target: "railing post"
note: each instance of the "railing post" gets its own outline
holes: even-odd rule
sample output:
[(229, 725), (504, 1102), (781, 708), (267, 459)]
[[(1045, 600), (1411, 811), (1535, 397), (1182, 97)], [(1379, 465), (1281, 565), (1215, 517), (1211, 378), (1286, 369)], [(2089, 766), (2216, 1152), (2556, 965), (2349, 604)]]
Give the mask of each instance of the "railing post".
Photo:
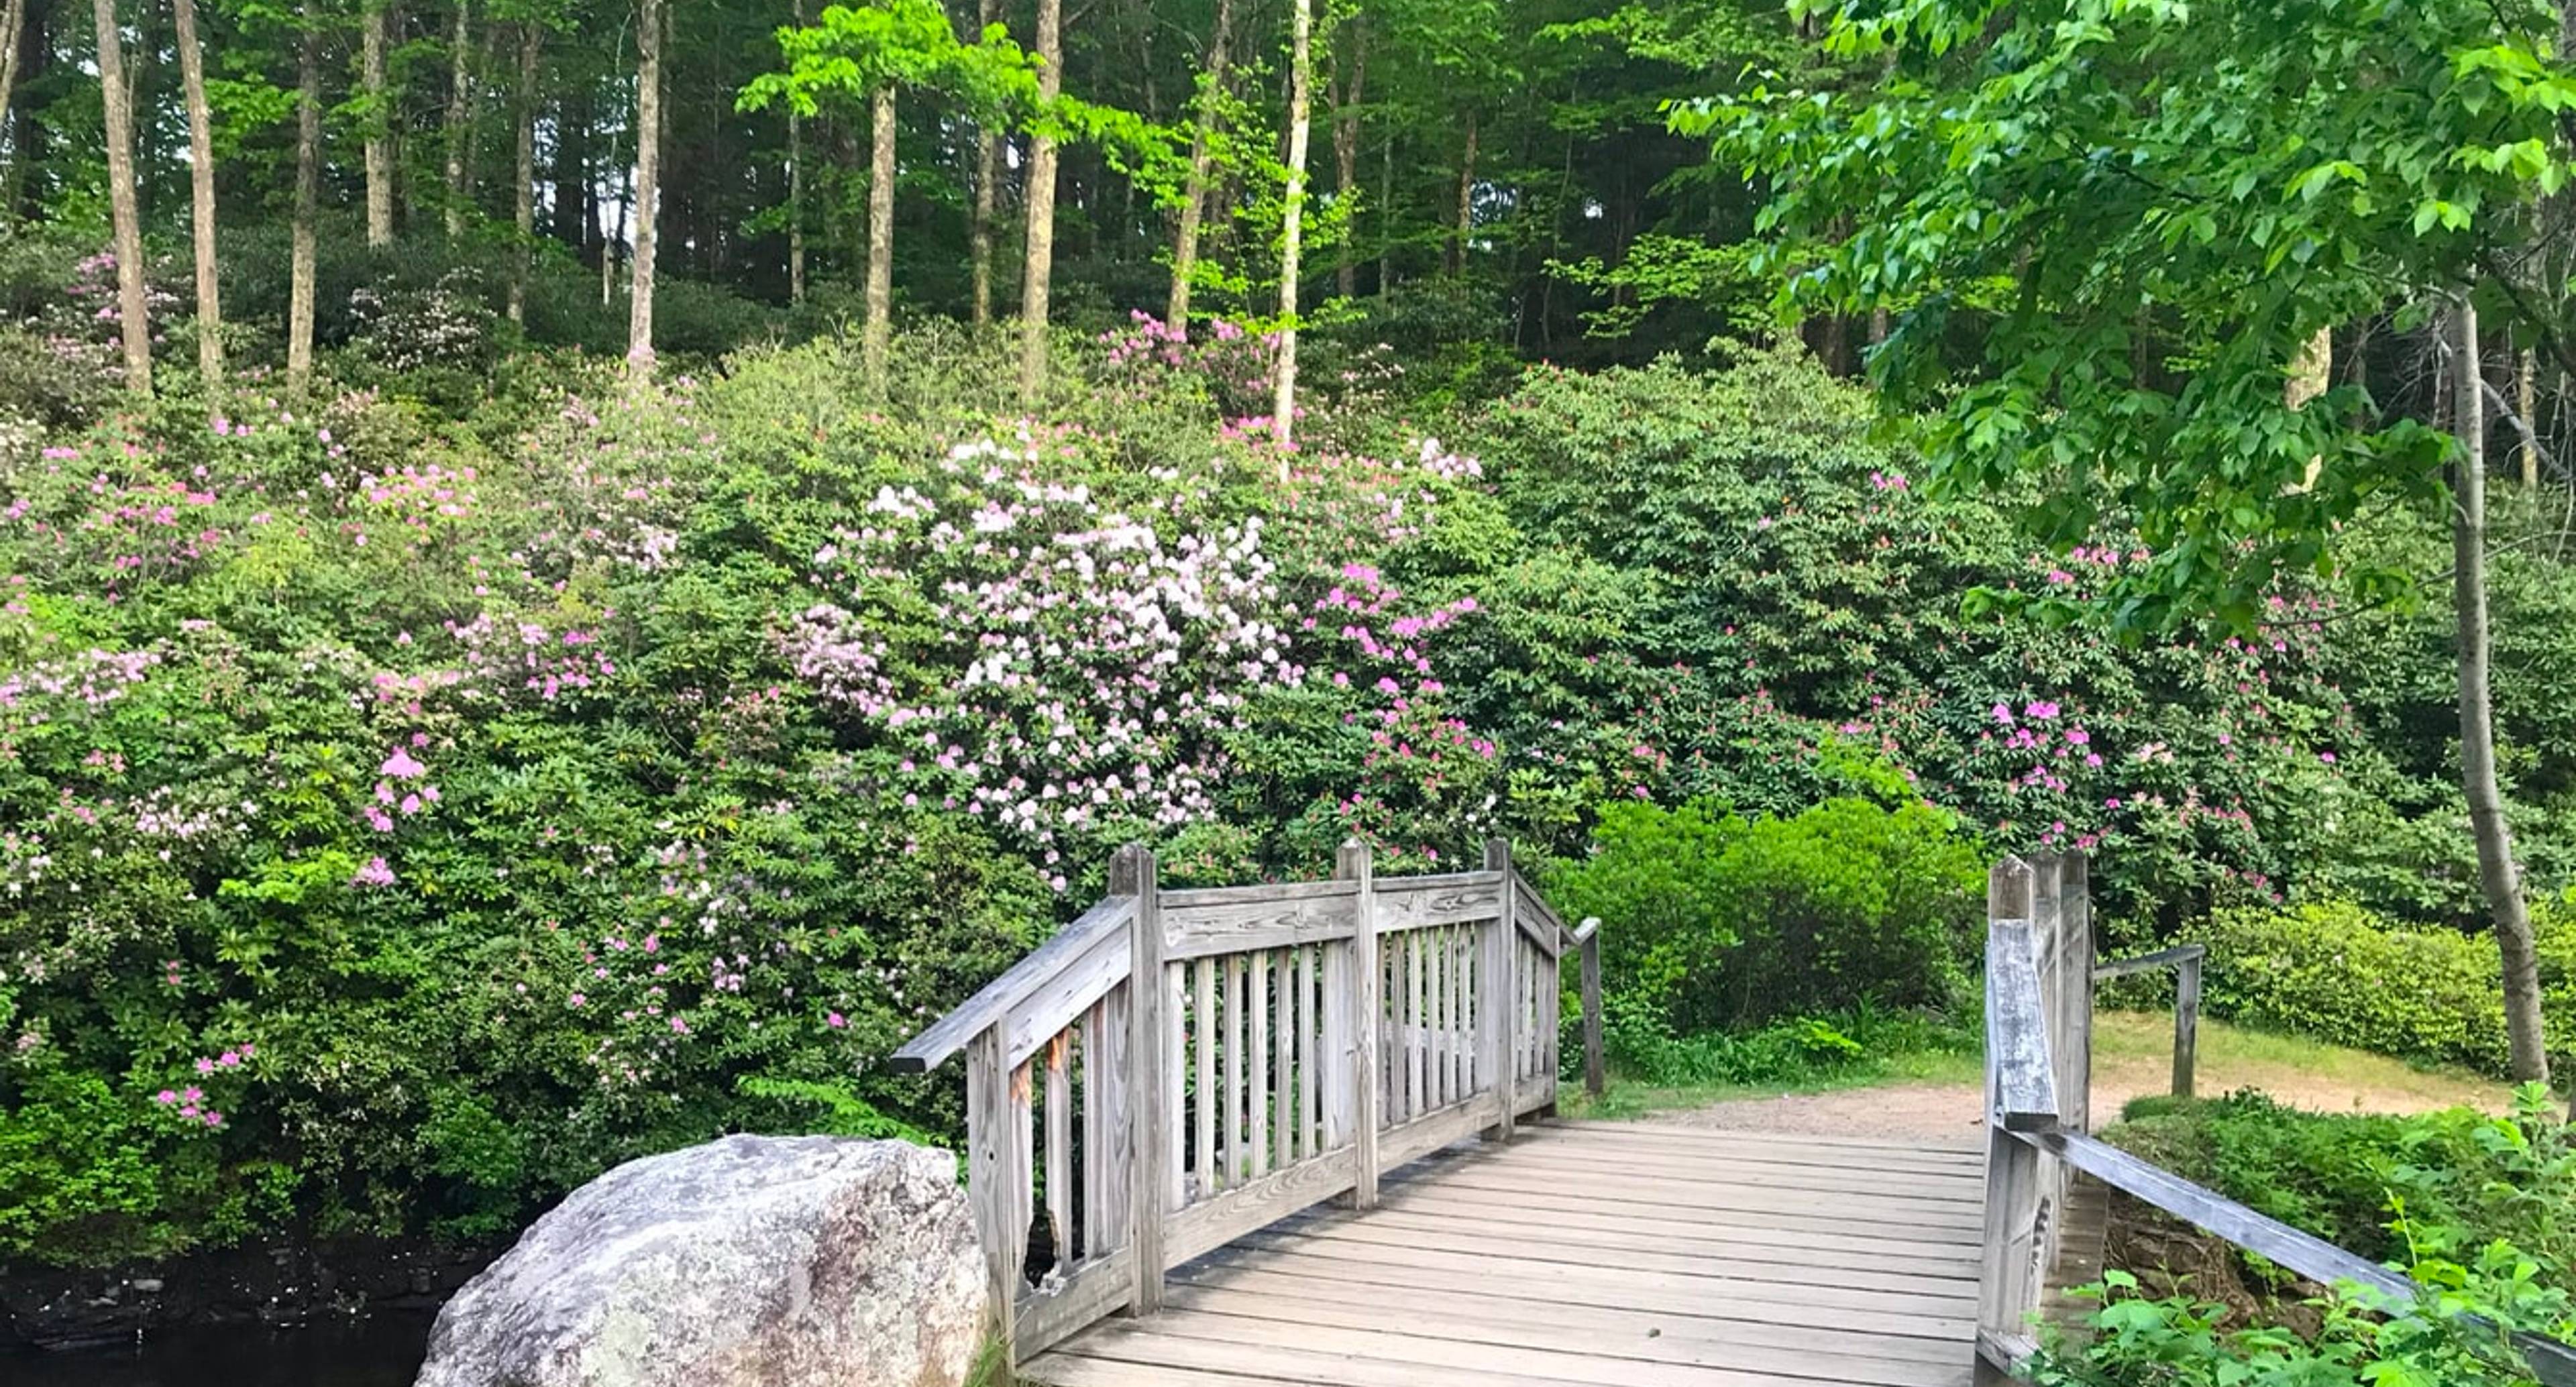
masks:
[(1514, 1136), (1518, 1048), (1519, 981), (1516, 973), (1517, 955), (1516, 893), (1512, 890), (1510, 849), (1507, 840), (1492, 837), (1484, 845), (1484, 868), (1503, 873), (1499, 915), (1489, 928), (1480, 987), (1479, 1077), (1487, 1080), (1498, 1102), (1498, 1120), (1482, 1134), (1489, 1140), (1508, 1141)]
[(1030, 1096), (1024, 1070), (1007, 1069), (1003, 1026), (997, 1022), (977, 1034), (968, 1046), (969, 1198), (987, 1268), (988, 1305), (992, 1335), (1008, 1349), (1015, 1325), (1015, 1313), (1031, 1219), (1031, 1173)]
[(1999, 1061), (2009, 1046), (2003, 1034), (2003, 999), (1994, 960), (1998, 948), (2022, 948), (2034, 910), (2034, 874), (2029, 864), (2009, 856), (1992, 869), (1989, 879), (1989, 966), (1986, 1004), (1988, 1048), (1988, 1144), (1980, 1267), (1978, 1326), (1980, 1357), (2004, 1367), (2017, 1361), (2031, 1335), (2027, 1320), (2038, 1308), (2038, 1263), (2043, 1233), (2040, 1153), (2007, 1130)]
[(1606, 1085), (1599, 920), (1589, 919), (1584, 922), (1584, 937), (1580, 945), (1580, 968), (1585, 1058), (1585, 1086), (1587, 1095), (1596, 1100), (1603, 1095)]
[(2173, 1096), (2187, 1098), (2194, 1096), (2196, 1063), (2196, 1035), (2201, 1001), (2203, 957), (2197, 954), (2184, 956), (2176, 965), (2176, 990), (2172, 1082)]
[(1379, 1039), (1384, 1008), (1380, 993), (1384, 970), (1374, 916), (1372, 853), (1368, 843), (1354, 838), (1344, 843), (1337, 856), (1335, 878), (1356, 882), (1355, 927), (1347, 962), (1347, 985), (1341, 992), (1341, 1031), (1348, 1046), (1349, 1062), (1334, 1068), (1345, 1089), (1331, 1109), (1346, 1115), (1352, 1140), (1354, 1177), (1350, 1204), (1357, 1209), (1374, 1208), (1378, 1199), (1381, 1104)]
[(1120, 1085), (1129, 1115), (1119, 1154), (1126, 1162), (1128, 1224), (1124, 1234), (1132, 1256), (1134, 1284), (1129, 1310), (1137, 1316), (1159, 1311), (1163, 1294), (1165, 1201), (1172, 1182), (1164, 1167), (1172, 1149), (1167, 1077), (1180, 1062), (1179, 1056), (1168, 1052), (1163, 928), (1160, 916), (1157, 861), (1142, 844), (1127, 844), (1113, 857), (1107, 886), (1111, 894), (1133, 896), (1137, 905), (1130, 922), (1130, 970), (1127, 986), (1129, 1027), (1125, 1056), (1129, 1069)]

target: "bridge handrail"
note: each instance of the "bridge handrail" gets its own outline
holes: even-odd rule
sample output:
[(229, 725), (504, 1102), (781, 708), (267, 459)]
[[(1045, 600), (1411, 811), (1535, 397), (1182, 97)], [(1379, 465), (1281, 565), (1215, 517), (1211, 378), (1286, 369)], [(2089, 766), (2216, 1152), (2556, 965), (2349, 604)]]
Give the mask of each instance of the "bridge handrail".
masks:
[(1335, 1195), (1372, 1207), (1381, 1172), (1478, 1133), (1506, 1140), (1523, 1117), (1552, 1112), (1558, 1097), (1561, 956), (1572, 949), (1580, 962), (1586, 1088), (1603, 1085), (1598, 919), (1570, 929), (1513, 865), (1507, 844), (1490, 841), (1480, 870), (1378, 879), (1366, 844), (1345, 844), (1331, 880), (1162, 891), (1152, 852), (1131, 844), (1112, 859), (1108, 897), (905, 1044), (889, 1062), (899, 1072), (925, 1072), (964, 1052), (967, 1070), (967, 1173), (995, 1327), (1018, 1363), (1110, 1313), (1158, 1309), (1165, 1271)]
[[(2029, 860), (2006, 857), (1989, 873), (1986, 1001), (1988, 1144), (1978, 1323), (1978, 1354), (1996, 1368), (2011, 1372), (2038, 1347), (2030, 1326), (2050, 1293), (2100, 1267), (2099, 1228), (2078, 1228), (2067, 1215), (2075, 1175), (2092, 1178), (2320, 1283), (2357, 1283), (2394, 1300), (2412, 1300), (2418, 1293), (2411, 1279), (2261, 1213), (2088, 1134), (2093, 982), (2166, 965), (2178, 969), (2176, 1089), (2190, 1093), (2190, 1048), (2206, 946), (2190, 945), (2096, 966), (2093, 957), (2086, 860), (2081, 854), (2041, 853)], [(2547, 1387), (2576, 1387), (2576, 1348), (2542, 1336), (2516, 1333), (2513, 1340)], [(2074, 1246), (2076, 1236), (2095, 1240), (2089, 1249)]]

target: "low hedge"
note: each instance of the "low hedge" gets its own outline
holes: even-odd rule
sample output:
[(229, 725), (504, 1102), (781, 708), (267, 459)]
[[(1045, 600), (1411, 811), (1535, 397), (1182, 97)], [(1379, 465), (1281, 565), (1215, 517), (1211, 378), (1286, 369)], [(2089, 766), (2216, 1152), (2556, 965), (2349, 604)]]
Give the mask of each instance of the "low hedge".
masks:
[[(2499, 957), (2492, 938), (2442, 928), (2402, 926), (2349, 903), (2327, 901), (2288, 908), (2220, 910), (2208, 920), (2203, 937), (2211, 949), (2204, 1001), (2213, 1014), (2256, 1027), (2301, 1033), (2339, 1044), (2412, 1059), (2457, 1064), (2499, 1076), (2509, 1070)], [(2576, 1040), (2569, 1018), (2576, 1003), (2576, 902), (2565, 898), (2533, 903), (2553, 1054)]]

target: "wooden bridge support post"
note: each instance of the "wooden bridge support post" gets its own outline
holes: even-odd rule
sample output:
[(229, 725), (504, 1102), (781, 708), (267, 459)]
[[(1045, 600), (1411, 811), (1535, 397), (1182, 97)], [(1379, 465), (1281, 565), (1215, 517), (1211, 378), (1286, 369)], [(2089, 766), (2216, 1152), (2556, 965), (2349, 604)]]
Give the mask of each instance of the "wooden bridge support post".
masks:
[(1606, 1089), (1606, 1070), (1599, 929), (1597, 920), (1588, 920), (1579, 946), (1586, 1092), (1590, 1098), (1599, 1099)]
[[(1346, 1114), (1352, 1144), (1354, 1171), (1351, 1205), (1364, 1210), (1377, 1205), (1380, 1170), (1379, 1143), (1382, 1099), (1380, 1041), (1384, 1009), (1381, 992), (1384, 973), (1373, 900), (1373, 864), (1370, 846), (1355, 838), (1343, 844), (1337, 856), (1335, 877), (1356, 882), (1355, 928), (1345, 969), (1347, 984), (1338, 999), (1341, 1036), (1349, 1051), (1349, 1063), (1335, 1066), (1333, 1076), (1344, 1088), (1331, 1110)], [(1328, 1012), (1327, 1025), (1337, 1019)]]
[(1519, 946), (1515, 891), (1511, 889), (1511, 853), (1507, 840), (1493, 837), (1484, 844), (1484, 869), (1505, 873), (1499, 915), (1486, 928), (1484, 957), (1479, 986), (1478, 1080), (1494, 1094), (1498, 1105), (1498, 1121), (1482, 1133), (1487, 1140), (1508, 1141), (1515, 1135), (1520, 983), (1517, 973)]
[[(2040, 1252), (2045, 1239), (2041, 1153), (2010, 1130), (2019, 1113), (2041, 1121), (2054, 1120), (2055, 1099), (2048, 1076), (2030, 1072), (2047, 1055), (2045, 1003), (2030, 982), (2044, 968), (2031, 945), (2034, 908), (2034, 874), (2030, 865), (2007, 857), (1990, 872), (1986, 1017), (1988, 1060), (1987, 1158), (1977, 1326), (1981, 1363), (2017, 1364), (2032, 1344), (2028, 1319), (2038, 1309)], [(2007, 1094), (2002, 1077), (2008, 1068), (2034, 1091)]]
[(2203, 958), (2197, 954), (2183, 957), (2176, 965), (2176, 993), (2172, 1066), (2172, 1091), (2175, 1097), (2188, 1098), (2194, 1096), (2196, 1065), (2196, 1036), (2201, 1002)]
[(1015, 1327), (1015, 1312), (1032, 1217), (1032, 1100), (1028, 1070), (1007, 1068), (1004, 1027), (997, 1023), (977, 1033), (967, 1048), (969, 1172), (969, 1200), (986, 1263), (991, 1333), (1007, 1347)]
[(1134, 1284), (1129, 1309), (1136, 1316), (1159, 1311), (1163, 1292), (1165, 1203), (1175, 1178), (1166, 1165), (1174, 1160), (1173, 1121), (1165, 1075), (1176, 1075), (1182, 1057), (1168, 1049), (1163, 928), (1159, 910), (1158, 865), (1152, 851), (1132, 843), (1121, 848), (1111, 862), (1108, 884), (1110, 894), (1132, 896), (1138, 904), (1131, 920), (1126, 1055), (1132, 1069), (1123, 1087), (1128, 1125), (1119, 1149), (1126, 1162), (1127, 1200), (1126, 1246), (1131, 1250)]

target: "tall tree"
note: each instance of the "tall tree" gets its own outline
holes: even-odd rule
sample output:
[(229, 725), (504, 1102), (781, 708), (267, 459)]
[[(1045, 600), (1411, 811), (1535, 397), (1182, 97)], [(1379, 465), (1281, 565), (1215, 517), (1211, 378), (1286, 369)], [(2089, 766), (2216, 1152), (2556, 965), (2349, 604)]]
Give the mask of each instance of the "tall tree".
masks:
[(2477, 308), (2464, 296), (2451, 313), (2452, 404), (2457, 447), (2452, 470), (2452, 519), (2462, 777), (2484, 894), (2489, 903), (2500, 953), (2511, 1064), (2516, 1076), (2546, 1080), (2548, 1067), (2536, 946), (2496, 771), (2486, 556), (2486, 420)]
[[(26, 26), (28, 0), (6, 0), (0, 7), (0, 126), (8, 125), (22, 64), (21, 59)], [(13, 147), (10, 155), (14, 182), (18, 166), (24, 163), (28, 151)], [(14, 199), (0, 204), (0, 218), (6, 218), (14, 212)]]
[[(1870, 363), (1891, 418), (1927, 417), (1922, 442), (1942, 485), (2042, 485), (2055, 504), (2033, 519), (2039, 539), (2062, 548), (2088, 542), (2104, 522), (2135, 524), (2150, 558), (2113, 576), (2098, 610), (2117, 631), (2142, 635), (2202, 621), (2251, 630), (2285, 581), (2331, 583), (2362, 605), (2394, 600), (2411, 576), (2357, 561), (2357, 522), (2444, 507), (2455, 550), (2462, 790), (2471, 810), (2483, 894), (2508, 979), (2504, 995), (2516, 1077), (2547, 1078), (2538, 993), (2528, 982), (2529, 933), (2494, 761), (2483, 581), (2483, 398), (2471, 316), (2493, 310), (2565, 368), (2575, 363), (2565, 305), (2528, 243), (2536, 212), (2568, 182), (2576, 139), (2559, 114), (2576, 104), (2576, 72), (2557, 53), (2560, 15), (2469, 0), (2203, 7), (2038, 0), (2001, 12), (1982, 0), (1914, 0), (1896, 8), (1846, 6), (1833, 17), (1827, 50), (1862, 62), (1893, 52), (1895, 75), (1877, 88), (1780, 86), (1733, 114), (1713, 105), (1681, 117), (1687, 129), (1728, 122), (1728, 147), (1771, 186), (1769, 266), (1797, 268), (1783, 303), (1845, 313), (1887, 306), (1897, 321)], [(2454, 303), (2455, 437), (2385, 407), (2353, 383), (2291, 409), (2285, 384), (2323, 326)], [(1972, 322), (1983, 330), (1983, 359), (1967, 379), (1937, 340)], [(2142, 323), (2181, 371), (2139, 371)]]
[(296, 166), (291, 229), (291, 254), (286, 377), (291, 390), (301, 393), (310, 387), (313, 365), (317, 279), (317, 231), (321, 154), (321, 38), (312, 0), (304, 0), (299, 12), (300, 24), (298, 68)]
[[(969, 239), (970, 277), (970, 321), (979, 328), (991, 322), (994, 238), (998, 186), (1003, 160), (1004, 133), (998, 128), (980, 128), (977, 141), (978, 159), (973, 190)], [(1000, 23), (1001, 0), (978, 0), (979, 43)]]
[[(1369, 28), (1360, 16), (1347, 22), (1350, 31), (1349, 58), (1335, 112), (1333, 139), (1335, 157), (1336, 199), (1355, 208), (1359, 198), (1357, 165), (1361, 138), (1360, 110), (1363, 99)], [(1357, 296), (1358, 258), (1347, 242), (1337, 265), (1337, 292), (1345, 299)], [(1353, 224), (1354, 211), (1338, 208), (1347, 226)]]
[(1283, 454), (1281, 465), (1284, 478), (1288, 464), (1283, 452), (1292, 445), (1297, 371), (1299, 277), (1310, 133), (1310, 89), (1312, 74), (1312, 0), (1291, 0), (1292, 33), (1287, 155), (1280, 265), (1280, 325), (1274, 377), (1273, 435)]
[(361, 0), (360, 26), (362, 95), (364, 102), (363, 156), (365, 179), (366, 242), (372, 249), (391, 245), (394, 232), (394, 156), (392, 143), (393, 99), (388, 77), (387, 28), (389, 16), (386, 0)]
[(211, 118), (197, 28), (195, 0), (174, 0), (175, 39), (182, 71), (183, 97), (189, 136), (191, 195), (191, 224), (196, 302), (196, 332), (200, 376), (209, 388), (219, 383), (223, 373), (222, 317), (220, 308), (214, 156), (212, 147)]
[[(1049, 298), (1052, 280), (1058, 146), (1051, 120), (1043, 116), (1031, 134), (1026, 195), (1026, 224), (1021, 314), (1019, 390), (1024, 405), (1033, 406), (1043, 397), (1048, 373)], [(1037, 0), (1036, 34), (1040, 109), (1051, 106), (1060, 94), (1062, 82), (1061, 0)]]
[(1228, 71), (1230, 34), (1233, 17), (1233, 0), (1218, 0), (1204, 71), (1198, 81), (1188, 175), (1176, 229), (1170, 289), (1165, 318), (1170, 329), (1186, 337), (1193, 279), (1199, 256), (1199, 243), (1214, 154), (1213, 147), (1218, 109), (1222, 103)]
[(639, 0), (633, 233), (627, 366), (632, 377), (649, 377), (654, 363), (653, 306), (660, 162), (663, 0)]
[[(787, 118), (788, 230), (788, 263), (791, 303), (802, 305), (807, 292), (806, 202), (806, 176), (803, 131), (804, 114), (791, 101)], [(798, 29), (805, 28), (805, 0), (795, 0), (794, 21)]]
[(462, 235), (471, 195), (468, 187), (469, 139), (473, 116), (470, 24), (471, 0), (456, 0), (449, 39), (450, 79), (444, 134), (445, 145), (443, 231), (451, 243)]
[(871, 159), (869, 176), (868, 239), (862, 343), (862, 366), (870, 394), (882, 399), (886, 386), (887, 360), (890, 348), (894, 212), (897, 170), (896, 88), (891, 78), (879, 81), (871, 95)]
[(545, 29), (534, 17), (521, 20), (513, 112), (515, 125), (513, 215), (515, 238), (506, 310), (509, 321), (524, 322), (528, 284), (534, 252), (536, 123), (538, 73)]
[(1473, 230), (1474, 200), (1480, 131), (1477, 111), (1471, 108), (1464, 115), (1463, 148), (1458, 169), (1454, 226), (1448, 245), (1449, 268), (1452, 273), (1464, 273)]
[(132, 89), (128, 84), (115, 0), (93, 0), (98, 62), (105, 116), (106, 166), (118, 284), (119, 317), (128, 390), (147, 397), (153, 389), (148, 296), (133, 150), (134, 132)]

